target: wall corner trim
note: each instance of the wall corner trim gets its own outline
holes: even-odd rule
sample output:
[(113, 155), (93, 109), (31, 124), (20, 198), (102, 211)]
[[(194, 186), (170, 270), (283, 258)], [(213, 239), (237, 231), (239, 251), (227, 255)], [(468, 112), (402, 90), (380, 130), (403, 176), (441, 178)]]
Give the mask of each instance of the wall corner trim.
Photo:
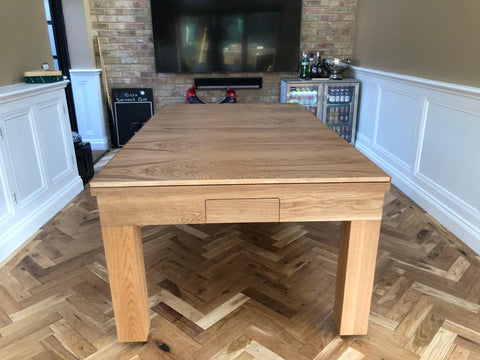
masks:
[(441, 91), (457, 94), (471, 95), (476, 97), (480, 96), (480, 88), (445, 82), (412, 76), (389, 72), (368, 68), (356, 66), (351, 66), (355, 74), (359, 74), (360, 73), (385, 79), (396, 80), (399, 82), (407, 84), (413, 84), (424, 87), (428, 89), (435, 89)]

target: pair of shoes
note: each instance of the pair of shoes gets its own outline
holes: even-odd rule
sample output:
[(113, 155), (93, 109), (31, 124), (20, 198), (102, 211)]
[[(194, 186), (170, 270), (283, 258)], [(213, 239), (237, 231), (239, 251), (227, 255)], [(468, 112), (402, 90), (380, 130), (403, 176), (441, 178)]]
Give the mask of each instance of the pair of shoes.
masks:
[[(206, 104), (206, 102), (197, 97), (195, 89), (197, 88), (194, 84), (192, 87), (187, 90), (186, 99), (186, 103), (189, 104)], [(228, 87), (226, 96), (222, 101), (218, 102), (219, 104), (224, 103), (235, 103), (236, 101), (236, 95), (235, 91), (231, 88), (229, 88)]]

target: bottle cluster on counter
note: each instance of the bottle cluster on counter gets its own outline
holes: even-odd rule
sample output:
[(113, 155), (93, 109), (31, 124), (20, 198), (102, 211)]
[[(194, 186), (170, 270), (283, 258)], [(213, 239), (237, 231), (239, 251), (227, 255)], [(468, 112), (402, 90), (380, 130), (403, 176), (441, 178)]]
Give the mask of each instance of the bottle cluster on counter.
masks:
[(300, 71), (300, 78), (304, 80), (309, 80), (313, 78), (327, 78), (330, 76), (330, 72), (321, 59), (320, 52), (316, 52), (316, 58), (315, 60), (312, 50), (307, 58), (307, 52), (303, 52), (302, 57)]

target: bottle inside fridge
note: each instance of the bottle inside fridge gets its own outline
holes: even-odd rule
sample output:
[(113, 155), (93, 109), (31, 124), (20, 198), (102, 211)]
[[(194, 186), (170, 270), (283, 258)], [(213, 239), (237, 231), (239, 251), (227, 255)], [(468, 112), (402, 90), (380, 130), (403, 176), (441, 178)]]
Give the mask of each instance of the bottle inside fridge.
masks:
[(313, 114), (317, 116), (318, 107), (319, 89), (317, 86), (307, 87), (309, 86), (291, 86), (288, 96), (288, 103), (298, 103), (304, 107)]
[(351, 142), (354, 135), (355, 127), (354, 111), (356, 90), (357, 86), (356, 84), (338, 84), (340, 85), (325, 84), (324, 117), (324, 122), (346, 141)]
[(354, 146), (355, 139), (358, 103), (358, 95), (360, 82), (355, 79), (332, 80), (322, 79), (309, 80), (308, 85), (304, 80), (294, 79), (282, 79), (281, 84), (280, 102), (285, 103), (297, 103), (303, 106), (333, 130), (340, 136)]

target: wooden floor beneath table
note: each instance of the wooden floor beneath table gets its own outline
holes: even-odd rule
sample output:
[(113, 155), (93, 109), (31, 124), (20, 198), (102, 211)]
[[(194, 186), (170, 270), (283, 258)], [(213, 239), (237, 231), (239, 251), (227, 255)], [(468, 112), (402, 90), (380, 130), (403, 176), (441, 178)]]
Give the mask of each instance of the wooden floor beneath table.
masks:
[(243, 224), (196, 226), (157, 226), (143, 228), (144, 248), (151, 308), (152, 328), (147, 344), (122, 344), (117, 342), (96, 203), (87, 190), (82, 193), (37, 233), (27, 245), (0, 269), (0, 359), (116, 359), (189, 359), (288, 360), (325, 359), (456, 359), (480, 359), (480, 264), (477, 256), (394, 187), (386, 197), (369, 332), (365, 337), (338, 337), (332, 318), (338, 231), (338, 223)]

